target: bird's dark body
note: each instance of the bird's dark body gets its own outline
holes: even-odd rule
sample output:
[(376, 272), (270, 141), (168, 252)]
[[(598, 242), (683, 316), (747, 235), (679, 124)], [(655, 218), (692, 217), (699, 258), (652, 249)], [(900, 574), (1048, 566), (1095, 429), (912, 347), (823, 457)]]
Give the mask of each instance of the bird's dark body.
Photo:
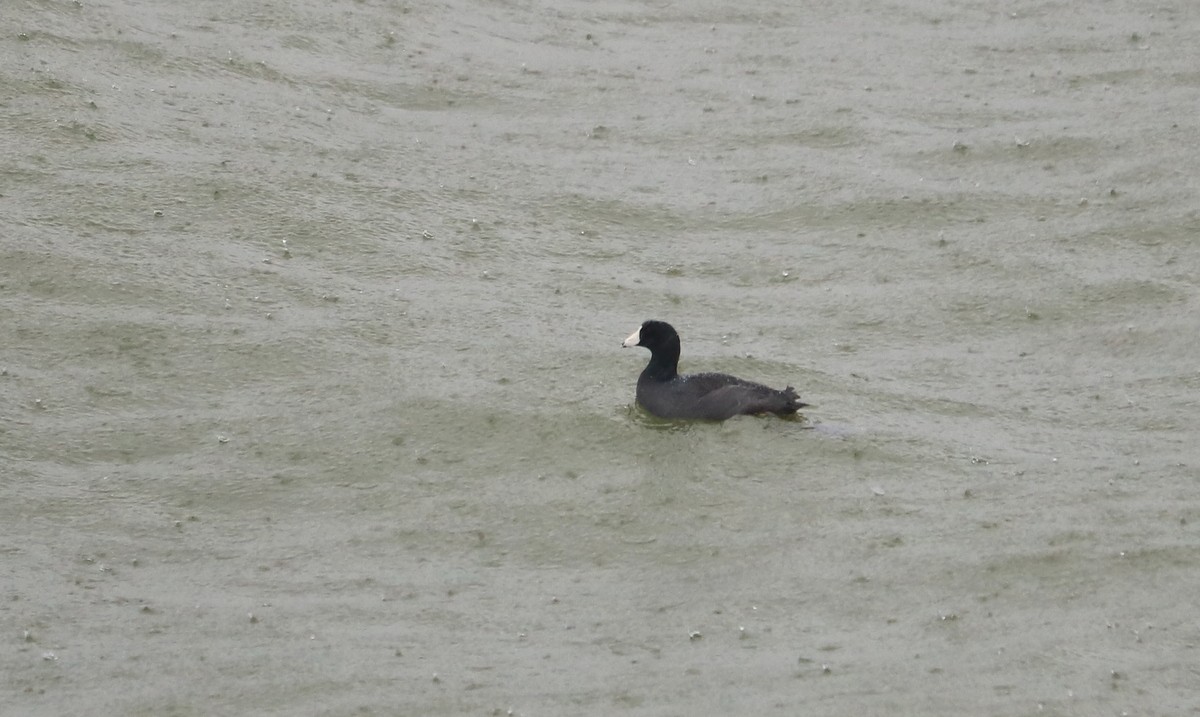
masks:
[(664, 418), (721, 421), (737, 415), (769, 413), (788, 415), (807, 405), (801, 402), (792, 386), (779, 390), (757, 383), (720, 373), (679, 374), (677, 369), (680, 350), (678, 334), (668, 323), (647, 320), (640, 329), (623, 344), (643, 346), (651, 350), (651, 359), (639, 377), (637, 385), (637, 402), (651, 414)]

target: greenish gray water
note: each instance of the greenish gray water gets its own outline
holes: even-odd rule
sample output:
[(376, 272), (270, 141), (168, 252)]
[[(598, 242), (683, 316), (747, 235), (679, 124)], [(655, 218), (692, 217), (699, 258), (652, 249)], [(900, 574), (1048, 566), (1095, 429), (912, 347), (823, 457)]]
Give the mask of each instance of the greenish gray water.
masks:
[[(1193, 45), (1200, 17), (1190, 4), (1039, 5), (690, 3), (682, 5), (337, 2), (83, 3), (25, 0), (0, 6), (0, 576), (0, 664), (8, 708), (25, 715), (358, 714), (1178, 714), (1194, 712), (1199, 545), (1195, 426), (1200, 397), (1197, 72)], [(681, 329), (685, 370), (721, 370), (801, 390), (812, 426), (755, 418), (687, 427), (649, 421), (630, 405), (646, 352), (619, 349), (621, 338), (652, 316)]]

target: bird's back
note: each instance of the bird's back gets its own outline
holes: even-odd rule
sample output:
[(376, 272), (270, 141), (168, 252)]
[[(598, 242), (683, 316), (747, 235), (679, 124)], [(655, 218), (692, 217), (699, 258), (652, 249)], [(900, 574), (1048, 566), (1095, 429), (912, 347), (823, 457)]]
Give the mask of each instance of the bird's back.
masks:
[(638, 379), (637, 401), (652, 414), (665, 418), (723, 420), (737, 415), (766, 413), (791, 414), (804, 406), (792, 387), (780, 390), (725, 374), (711, 373), (680, 375), (665, 381), (657, 380), (644, 374)]

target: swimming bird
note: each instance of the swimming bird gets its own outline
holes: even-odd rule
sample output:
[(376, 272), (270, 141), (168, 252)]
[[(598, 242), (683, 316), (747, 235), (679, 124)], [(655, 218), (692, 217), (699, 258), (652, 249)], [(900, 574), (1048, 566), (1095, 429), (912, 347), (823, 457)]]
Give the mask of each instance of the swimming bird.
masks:
[(679, 374), (680, 339), (678, 333), (669, 323), (649, 319), (622, 343), (622, 347), (643, 346), (651, 351), (650, 361), (637, 380), (636, 401), (651, 414), (666, 419), (695, 419), (721, 421), (737, 415), (771, 413), (783, 416), (795, 413), (805, 405), (790, 385), (782, 391), (722, 373)]

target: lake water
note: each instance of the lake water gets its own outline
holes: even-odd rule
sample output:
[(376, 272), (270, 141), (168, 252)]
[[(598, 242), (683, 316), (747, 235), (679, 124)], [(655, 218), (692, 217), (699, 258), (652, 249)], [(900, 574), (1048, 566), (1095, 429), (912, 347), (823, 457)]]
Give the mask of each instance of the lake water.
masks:
[[(793, 715), (1176, 715), (1200, 712), (1195, 596), (1200, 593), (1200, 204), (1200, 74), (1195, 47), (1200, 7), (1188, 2), (1006, 3), (924, 0), (912, 3), (347, 1), (287, 3), (5, 0), (0, 15), (0, 664), (6, 707), (19, 715)], [(649, 354), (619, 343), (646, 318), (670, 320), (683, 336), (683, 370), (718, 370), (801, 391), (807, 422), (745, 417), (715, 425), (658, 423), (633, 407), (634, 383)]]

